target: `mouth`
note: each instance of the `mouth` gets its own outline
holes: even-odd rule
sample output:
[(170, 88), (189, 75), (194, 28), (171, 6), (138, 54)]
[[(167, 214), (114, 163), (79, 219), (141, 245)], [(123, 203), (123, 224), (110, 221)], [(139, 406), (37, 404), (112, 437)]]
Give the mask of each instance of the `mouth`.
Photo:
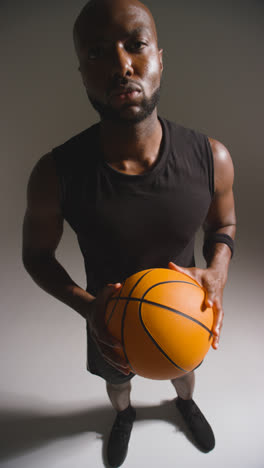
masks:
[(124, 87), (126, 86), (120, 87), (122, 86), (119, 87), (114, 89), (110, 94), (110, 100), (116, 102), (132, 101), (136, 99), (141, 93), (141, 89), (135, 86), (130, 86)]

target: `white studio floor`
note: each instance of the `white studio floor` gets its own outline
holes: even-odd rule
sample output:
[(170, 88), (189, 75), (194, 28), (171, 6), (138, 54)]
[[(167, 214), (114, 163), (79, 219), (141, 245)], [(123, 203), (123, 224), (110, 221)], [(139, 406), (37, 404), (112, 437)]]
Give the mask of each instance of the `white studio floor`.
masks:
[[(84, 322), (74, 312), (40, 290), (22, 270), (17, 271), (21, 281), (17, 283), (16, 293), (5, 297), (4, 306), (8, 313), (3, 316), (1, 338), (1, 432), (0, 467), (5, 468), (98, 468), (107, 466), (104, 455), (107, 439), (114, 417), (114, 413), (107, 398), (103, 380), (87, 373), (85, 366), (86, 356), (85, 329)], [(261, 313), (261, 275), (256, 272), (256, 281), (251, 284), (250, 295), (246, 284), (247, 280), (242, 263), (237, 258), (232, 267), (231, 278), (225, 293), (225, 319), (219, 351), (210, 350), (203, 365), (197, 370), (195, 399), (214, 429), (216, 440), (216, 448), (209, 454), (202, 453), (189, 441), (184, 432), (173, 402), (175, 396), (173, 386), (168, 381), (152, 381), (138, 377), (133, 380), (132, 402), (137, 410), (137, 418), (133, 429), (127, 458), (123, 467), (210, 468), (264, 468), (263, 440), (263, 317)]]

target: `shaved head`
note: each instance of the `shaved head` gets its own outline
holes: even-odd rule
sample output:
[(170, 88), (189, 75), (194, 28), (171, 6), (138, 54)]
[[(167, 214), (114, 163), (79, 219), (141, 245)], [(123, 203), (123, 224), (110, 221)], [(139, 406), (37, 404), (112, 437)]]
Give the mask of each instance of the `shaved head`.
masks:
[(135, 7), (137, 11), (137, 14), (142, 16), (151, 29), (154, 36), (157, 42), (157, 33), (154, 19), (149, 9), (142, 3), (138, 0), (90, 0), (83, 8), (75, 21), (73, 29), (73, 36), (76, 52), (78, 56), (80, 51), (85, 43), (86, 37), (89, 32), (89, 25), (99, 24), (102, 28), (103, 23), (107, 23), (111, 18), (113, 10), (126, 9), (126, 11), (133, 10), (135, 13)]

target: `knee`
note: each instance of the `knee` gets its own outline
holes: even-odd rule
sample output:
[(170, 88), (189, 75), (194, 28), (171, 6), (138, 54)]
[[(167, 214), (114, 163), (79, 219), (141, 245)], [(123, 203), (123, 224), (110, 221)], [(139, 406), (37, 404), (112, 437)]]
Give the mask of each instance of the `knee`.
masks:
[(174, 379), (171, 379), (171, 383), (174, 384), (176, 382), (182, 382), (192, 380), (195, 378), (195, 374), (194, 371), (190, 371), (192, 372), (188, 372), (188, 373), (178, 377)]
[(126, 382), (121, 384), (115, 384), (108, 382), (106, 382), (106, 386), (108, 390), (109, 389), (113, 391), (117, 391), (117, 392), (125, 390), (130, 390), (131, 388), (131, 382), (129, 381)]

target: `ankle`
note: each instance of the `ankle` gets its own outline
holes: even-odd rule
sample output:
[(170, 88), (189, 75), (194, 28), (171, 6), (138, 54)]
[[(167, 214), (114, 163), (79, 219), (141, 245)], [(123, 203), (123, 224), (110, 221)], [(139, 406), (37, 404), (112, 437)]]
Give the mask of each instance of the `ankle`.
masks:
[(193, 404), (193, 400), (192, 398), (188, 399), (182, 399), (182, 398), (178, 396), (176, 400), (176, 402), (177, 406), (181, 408), (185, 408), (187, 410), (192, 408)]
[(134, 419), (136, 414), (136, 411), (129, 403), (128, 407), (121, 411), (117, 411), (118, 416), (123, 419)]
[(178, 394), (177, 399), (180, 401), (185, 402), (192, 401), (192, 395), (187, 397), (183, 397), (185, 398), (179, 396)]

